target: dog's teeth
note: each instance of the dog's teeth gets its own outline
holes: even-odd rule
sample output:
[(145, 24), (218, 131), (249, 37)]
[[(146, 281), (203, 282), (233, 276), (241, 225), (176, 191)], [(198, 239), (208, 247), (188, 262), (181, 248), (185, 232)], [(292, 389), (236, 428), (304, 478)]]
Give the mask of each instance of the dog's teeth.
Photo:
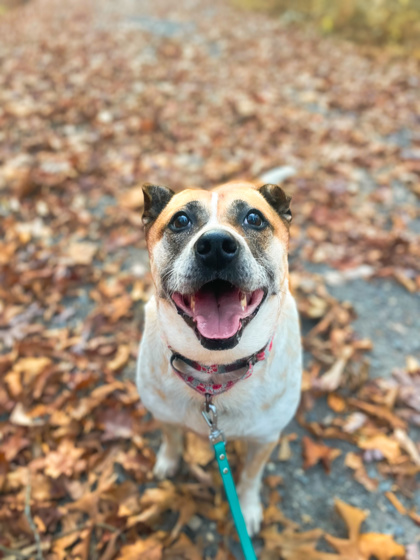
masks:
[(247, 305), (247, 298), (245, 293), (242, 293), (241, 296), (241, 306), (243, 311), (244, 311)]
[(195, 301), (195, 297), (193, 294), (191, 297), (190, 304), (192, 311), (195, 312), (195, 307), (196, 303)]

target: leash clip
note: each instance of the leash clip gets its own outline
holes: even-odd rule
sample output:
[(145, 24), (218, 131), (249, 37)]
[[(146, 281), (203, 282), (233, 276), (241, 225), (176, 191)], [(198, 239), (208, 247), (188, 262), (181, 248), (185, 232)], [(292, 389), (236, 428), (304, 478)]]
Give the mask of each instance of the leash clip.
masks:
[(213, 444), (225, 441), (223, 432), (217, 427), (217, 410), (215, 405), (207, 400), (203, 404), (202, 411), (202, 415), (210, 429), (209, 441)]

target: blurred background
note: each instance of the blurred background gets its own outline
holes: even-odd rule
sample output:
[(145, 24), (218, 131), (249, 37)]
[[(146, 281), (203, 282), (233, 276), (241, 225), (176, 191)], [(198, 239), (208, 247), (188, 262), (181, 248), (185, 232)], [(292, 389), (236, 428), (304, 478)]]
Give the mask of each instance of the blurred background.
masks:
[(401, 53), (409, 46), (415, 50), (419, 47), (418, 43), (420, 31), (420, 3), (416, 0), (374, 0), (370, 2), (364, 2), (360, 0), (339, 1), (335, 2), (328, 0), (299, 0), (294, 2), (286, 0), (234, 0), (234, 4), (239, 7), (268, 13), (281, 18), (285, 22), (308, 23), (316, 26), (322, 33), (329, 33), (334, 32), (353, 41), (363, 42), (367, 44), (400, 45), (404, 46)]
[[(301, 313), (305, 352), (305, 370), (300, 411), (279, 442), (265, 473), (263, 497), (266, 508), (264, 526), (255, 543), (259, 559), (419, 558), (420, 495), (419, 488), (420, 454), (420, 4), (417, 0), (335, 1), (240, 0), (118, 1), (0, 0), (0, 558), (72, 559), (93, 560), (242, 558), (207, 444), (190, 435), (186, 440), (185, 463), (175, 481), (156, 484), (151, 472), (160, 438), (157, 425), (144, 409), (133, 384), (136, 357), (143, 326), (143, 307), (153, 290), (141, 222), (143, 181), (180, 189), (193, 186), (207, 188), (235, 178), (281, 183), (292, 199), (293, 218), (290, 246), (291, 283)], [(234, 468), (240, 468), (241, 445), (230, 446)]]

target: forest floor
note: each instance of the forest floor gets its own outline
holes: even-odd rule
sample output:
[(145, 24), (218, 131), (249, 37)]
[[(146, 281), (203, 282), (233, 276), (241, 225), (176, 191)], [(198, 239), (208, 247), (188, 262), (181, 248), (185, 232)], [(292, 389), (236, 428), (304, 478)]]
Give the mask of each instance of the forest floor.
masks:
[[(0, 558), (34, 558), (38, 560), (239, 559), (241, 555), (210, 451), (197, 438), (188, 438), (183, 469), (171, 482), (154, 482), (152, 470), (160, 437), (158, 427), (142, 406), (132, 381), (143, 322), (143, 306), (152, 290), (141, 220), (141, 182), (169, 185), (176, 190), (190, 186), (208, 187), (235, 178), (258, 179), (284, 165), (296, 171), (282, 186), (293, 198), (290, 254), (291, 280), (301, 314), (305, 351), (305, 369), (301, 407), (268, 464), (264, 478), (265, 525), (254, 543), (260, 560), (283, 558), (288, 560), (419, 559), (420, 493), (420, 81), (420, 61), (285, 25), (280, 19), (238, 10), (219, 0), (71, 2), (35, 0), (0, 14), (0, 468)], [(240, 446), (230, 444), (235, 471), (240, 466)]]

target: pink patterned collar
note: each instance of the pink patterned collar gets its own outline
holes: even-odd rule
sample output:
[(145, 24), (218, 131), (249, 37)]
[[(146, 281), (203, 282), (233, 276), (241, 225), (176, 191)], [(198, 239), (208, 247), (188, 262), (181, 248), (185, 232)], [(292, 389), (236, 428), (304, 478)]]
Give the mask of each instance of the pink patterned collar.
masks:
[[(230, 389), (239, 381), (247, 379), (252, 375), (254, 365), (258, 362), (265, 360), (272, 348), (273, 342), (273, 336), (262, 350), (253, 354), (250, 356), (236, 361), (230, 364), (218, 364), (207, 366), (198, 363), (172, 351), (172, 355), (170, 361), (172, 367), (175, 372), (188, 386), (204, 396), (205, 395), (215, 396), (225, 392)], [(183, 371), (176, 367), (175, 362), (178, 361), (182, 362), (192, 369), (201, 374), (197, 377), (190, 373)]]

